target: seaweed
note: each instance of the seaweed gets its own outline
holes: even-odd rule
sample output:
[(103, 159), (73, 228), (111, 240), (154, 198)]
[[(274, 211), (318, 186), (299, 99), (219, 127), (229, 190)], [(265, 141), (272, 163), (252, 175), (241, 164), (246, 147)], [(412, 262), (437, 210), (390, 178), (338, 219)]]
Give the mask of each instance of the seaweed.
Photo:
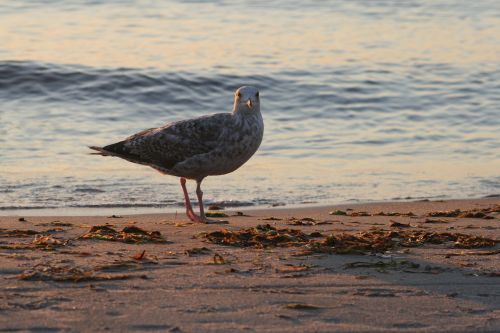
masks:
[(318, 310), (322, 308), (314, 305), (305, 304), (301, 304), (297, 303), (298, 304), (288, 304), (284, 306), (286, 309), (299, 310)]
[(35, 224), (38, 226), (49, 226), (64, 227), (68, 227), (73, 226), (73, 224), (68, 222), (54, 221), (50, 221), (52, 222), (41, 223)]
[(310, 226), (320, 225), (327, 224), (332, 224), (332, 222), (330, 221), (321, 221), (311, 218), (307, 217), (299, 219), (292, 217), (291, 219), (290, 217), (288, 224), (291, 225)]
[(253, 228), (244, 229), (239, 231), (232, 231), (225, 229), (217, 231), (199, 234), (198, 237), (203, 238), (208, 241), (216, 244), (240, 247), (251, 247), (262, 248), (274, 246), (279, 246), (283, 247), (290, 246), (297, 246), (305, 244), (309, 241), (310, 237), (306, 234), (299, 230), (291, 229), (277, 229), (267, 224), (263, 225), (258, 225)]
[(403, 228), (408, 228), (412, 226), (410, 224), (406, 224), (391, 220), (390, 220), (391, 222), (390, 227)]
[(205, 247), (200, 247), (202, 248), (196, 247), (194, 248), (185, 250), (184, 252), (187, 256), (191, 256), (202, 255), (208, 254), (212, 252), (211, 250)]
[(93, 226), (90, 231), (83, 235), (78, 238), (81, 239), (93, 239), (111, 241), (116, 241), (128, 243), (145, 243), (149, 242), (158, 243), (165, 243), (166, 239), (163, 237), (159, 231), (146, 231), (140, 228), (133, 226), (124, 227), (120, 233), (114, 229), (110, 227), (105, 225), (99, 226)]
[(282, 220), (281, 218), (273, 217), (269, 217), (261, 219), (263, 220), (274, 221), (278, 221)]
[(497, 207), (493, 208), (491, 207), (483, 209), (474, 209), (466, 211), (462, 211), (459, 209), (448, 211), (437, 211), (428, 213), (427, 216), (432, 217), (448, 217), (469, 218), (492, 219), (495, 217), (487, 214), (497, 212), (500, 210)]
[(32, 236), (37, 234), (41, 234), (41, 232), (33, 230), (26, 230), (14, 229), (10, 230), (8, 229), (0, 228), (0, 237), (25, 237)]
[(228, 215), (222, 212), (207, 212), (205, 215), (208, 217), (228, 217)]
[(343, 233), (339, 235), (330, 235), (325, 240), (318, 242), (310, 242), (308, 251), (303, 254), (318, 253), (356, 254), (375, 253), (382, 253), (397, 247), (414, 247), (421, 246), (427, 243), (434, 244), (442, 244), (448, 242), (453, 242), (453, 247), (458, 248), (470, 248), (493, 247), (500, 241), (489, 238), (458, 233), (449, 233), (429, 232), (418, 230), (402, 230), (398, 231), (370, 230), (371, 231), (360, 232), (356, 234), (351, 234)]
[(388, 270), (397, 270), (412, 269), (416, 269), (420, 267), (420, 264), (412, 262), (407, 260), (397, 261), (392, 260), (387, 262), (386, 261), (366, 262), (359, 261), (355, 262), (348, 263), (344, 265), (344, 269), (367, 268), (373, 268), (379, 272), (384, 273)]
[(392, 212), (387, 212), (380, 211), (382, 212), (379, 212), (371, 215), (374, 216), (399, 216), (408, 217), (412, 217), (416, 216), (414, 213), (410, 212), (406, 213)]

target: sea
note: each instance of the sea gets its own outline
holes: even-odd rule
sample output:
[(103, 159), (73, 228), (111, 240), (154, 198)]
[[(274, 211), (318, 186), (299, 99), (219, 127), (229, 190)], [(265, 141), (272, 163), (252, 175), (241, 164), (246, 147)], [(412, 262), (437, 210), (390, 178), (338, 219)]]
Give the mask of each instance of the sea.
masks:
[[(94, 215), (182, 211), (183, 199), (178, 179), (120, 159), (91, 155), (88, 146), (111, 144), (139, 131), (173, 121), (214, 113), (231, 111), (234, 91), (243, 84), (257, 86), (260, 92), (265, 131), (261, 147), (251, 160), (232, 174), (205, 178), (203, 185), (206, 201), (236, 209), (384, 201), (495, 197), (500, 195), (500, 2), (496, 0), (333, 0), (207, 1), (85, 0), (77, 1), (21, 0), (0, 2), (0, 215)], [(189, 183), (194, 200), (194, 183)]]

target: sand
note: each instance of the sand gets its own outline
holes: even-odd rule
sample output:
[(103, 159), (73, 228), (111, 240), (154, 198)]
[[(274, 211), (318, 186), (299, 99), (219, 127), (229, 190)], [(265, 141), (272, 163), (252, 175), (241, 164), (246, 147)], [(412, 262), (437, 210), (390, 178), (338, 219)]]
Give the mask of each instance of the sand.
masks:
[[(0, 217), (0, 331), (61, 332), (72, 331), (260, 332), (500, 332), (500, 281), (499, 246), (469, 249), (457, 248), (453, 242), (409, 247), (398, 246), (384, 253), (346, 254), (325, 253), (305, 254), (310, 247), (305, 245), (267, 248), (225, 246), (210, 243), (197, 234), (225, 229), (236, 231), (267, 223), (274, 227), (298, 229), (306, 233), (321, 232), (325, 237), (374, 229), (461, 233), (500, 239), (500, 213), (488, 212), (492, 219), (456, 217), (427, 217), (430, 212), (459, 209), (463, 211), (500, 206), (500, 198), (491, 199), (362, 204), (291, 209), (287, 208), (243, 211), (247, 216), (229, 216), (227, 225), (203, 225), (190, 223), (184, 215), (167, 214), (106, 217), (25, 217), (21, 222), (18, 216)], [(102, 240), (77, 238), (96, 226), (106, 224), (118, 231), (127, 226), (135, 226), (148, 231), (159, 231), (166, 242), (132, 244)], [(370, 216), (382, 212), (412, 213), (416, 216)], [(12, 234), (14, 229), (33, 230), (42, 234)], [(345, 212), (350, 216), (328, 214), (337, 210)], [(228, 210), (225, 214), (234, 215), (236, 211)], [(311, 225), (290, 225), (290, 223), (303, 223)]]

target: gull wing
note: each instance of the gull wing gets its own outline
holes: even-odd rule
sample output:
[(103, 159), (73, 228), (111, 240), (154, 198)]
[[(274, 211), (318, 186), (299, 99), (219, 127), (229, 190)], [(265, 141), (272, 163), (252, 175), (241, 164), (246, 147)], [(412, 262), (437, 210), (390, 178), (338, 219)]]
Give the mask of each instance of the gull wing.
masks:
[(158, 128), (153, 128), (142, 131), (131, 136), (122, 141), (97, 149), (99, 147), (91, 147), (92, 149), (99, 150), (102, 154), (116, 156), (120, 157), (135, 163), (143, 164), (160, 167), (164, 169), (172, 169), (176, 164), (197, 155), (207, 153), (215, 149), (218, 145), (219, 140), (226, 123), (230, 121), (231, 114), (227, 113), (221, 113), (201, 117), (193, 119), (174, 122)]

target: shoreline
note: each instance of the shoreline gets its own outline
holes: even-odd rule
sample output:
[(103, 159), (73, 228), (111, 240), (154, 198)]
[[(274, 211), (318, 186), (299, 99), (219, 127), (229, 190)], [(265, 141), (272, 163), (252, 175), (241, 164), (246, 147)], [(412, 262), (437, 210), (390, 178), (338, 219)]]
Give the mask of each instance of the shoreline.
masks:
[[(0, 330), (51, 331), (110, 331), (225, 332), (239, 331), (280, 332), (296, 331), (337, 332), (496, 332), (500, 330), (500, 294), (498, 290), (500, 244), (492, 245), (500, 240), (500, 198), (329, 205), (324, 207), (256, 209), (243, 210), (244, 216), (234, 216), (239, 209), (224, 210), (228, 224), (194, 224), (183, 214), (149, 214), (131, 215), (93, 216), (0, 216), (0, 287), (3, 291), (0, 306)], [(341, 237), (326, 247), (328, 237), (372, 235), (389, 235), (387, 248), (380, 248), (380, 240), (363, 244), (370, 247), (361, 251), (342, 247)], [(429, 237), (427, 241), (408, 246), (395, 241), (407, 234)], [(249, 236), (233, 238), (242, 233), (261, 232), (248, 247)], [(226, 245), (218, 243), (221, 235), (225, 237)], [(261, 243), (268, 238), (277, 243)], [(119, 240), (127, 235), (128, 243)]]
[[(118, 207), (69, 207), (45, 208), (41, 207), (33, 208), (0, 209), (0, 217), (17, 216), (78, 216), (82, 217), (87, 216), (106, 216), (116, 214), (117, 210), (121, 214), (129, 216), (134, 215), (174, 214), (181, 214), (184, 210), (184, 206), (171, 207), (173, 206), (155, 207)], [(431, 198), (411, 198), (365, 201), (359, 201), (355, 200), (340, 202), (329, 204), (325, 202), (313, 203), (308, 203), (288, 204), (272, 206), (266, 205), (222, 206), (223, 210), (232, 211), (240, 211), (292, 209), (299, 209), (319, 208), (354, 205), (390, 204), (395, 203), (430, 202), (480, 200), (500, 199), (500, 194), (493, 194), (487, 196), (467, 198), (449, 198), (444, 196), (440, 196)], [(207, 207), (212, 204), (204, 203)], [(194, 204), (195, 211), (198, 205)]]

